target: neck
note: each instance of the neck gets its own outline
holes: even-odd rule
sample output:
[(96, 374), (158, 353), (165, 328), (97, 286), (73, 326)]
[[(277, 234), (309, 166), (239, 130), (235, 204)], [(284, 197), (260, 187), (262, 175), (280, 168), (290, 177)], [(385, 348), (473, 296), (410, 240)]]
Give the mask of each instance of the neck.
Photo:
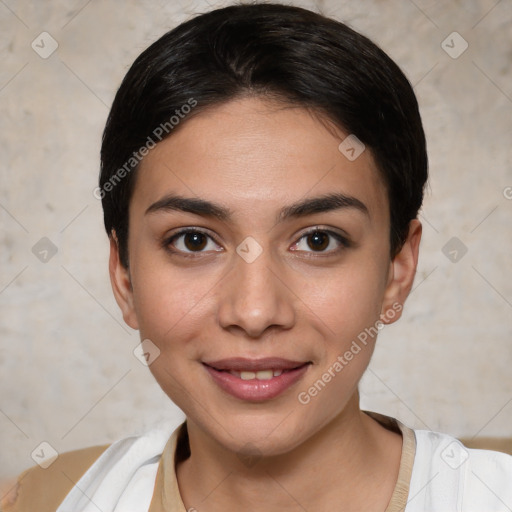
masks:
[(402, 441), (401, 436), (386, 429), (359, 409), (357, 392), (339, 415), (294, 450), (280, 455), (248, 460), (222, 447), (193, 424), (188, 424), (191, 456), (178, 465), (177, 473), (181, 496), (187, 509), (192, 508), (207, 512), (248, 510), (259, 512), (316, 510), (320, 511), (336, 509), (384, 511), (391, 497), (398, 475)]

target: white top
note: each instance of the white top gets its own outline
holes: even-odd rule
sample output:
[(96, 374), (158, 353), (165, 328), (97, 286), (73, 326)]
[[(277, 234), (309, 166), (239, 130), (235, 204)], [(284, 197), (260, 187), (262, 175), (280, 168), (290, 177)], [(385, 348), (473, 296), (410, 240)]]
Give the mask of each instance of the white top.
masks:
[[(445, 434), (424, 430), (412, 430), (392, 418), (385, 417), (396, 425), (402, 433), (404, 441), (399, 479), (407, 492), (395, 492), (387, 511), (422, 512), (512, 512), (512, 456), (499, 452), (465, 448), (457, 439)], [(174, 457), (178, 429), (162, 428), (151, 430), (141, 436), (127, 438), (114, 443), (91, 466), (64, 500), (56, 512), (138, 512), (148, 511), (151, 504), (161, 456), (167, 444)], [(165, 501), (171, 512), (187, 512), (179, 495), (174, 467), (165, 480), (172, 480)]]
[(414, 430), (417, 443), (415, 458), (411, 478), (409, 495), (405, 512), (424, 512), (428, 511), (443, 512), (512, 512), (512, 456), (500, 452), (466, 448), (457, 440), (449, 435), (425, 430)]

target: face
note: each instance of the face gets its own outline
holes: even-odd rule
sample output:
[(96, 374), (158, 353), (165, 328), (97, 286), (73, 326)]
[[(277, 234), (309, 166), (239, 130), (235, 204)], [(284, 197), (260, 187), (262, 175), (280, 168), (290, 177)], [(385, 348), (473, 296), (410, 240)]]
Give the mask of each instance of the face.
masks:
[(335, 129), (306, 110), (246, 97), (206, 111), (186, 121), (172, 136), (158, 144), (144, 159), (138, 173), (129, 213), (129, 271), (120, 265), (116, 244), (112, 241), (110, 269), (114, 291), (126, 322), (161, 351), (149, 368), (162, 388), (185, 413), (189, 423), (229, 450), (240, 451), (249, 443), (265, 455), (285, 453), (318, 433), (325, 425), (344, 416), (357, 398), (357, 385), (371, 358), (380, 317), (387, 324), (397, 319), (414, 278), (421, 225), (413, 220), (408, 240), (397, 257), (390, 261), (388, 200), (385, 187), (368, 149), (352, 162), (337, 147), (348, 134)]

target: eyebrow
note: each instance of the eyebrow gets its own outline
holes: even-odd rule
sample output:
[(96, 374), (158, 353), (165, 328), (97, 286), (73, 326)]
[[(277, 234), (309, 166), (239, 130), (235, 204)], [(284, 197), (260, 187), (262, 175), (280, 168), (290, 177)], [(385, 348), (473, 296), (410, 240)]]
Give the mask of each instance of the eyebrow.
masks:
[[(369, 211), (365, 204), (355, 197), (346, 195), (341, 193), (333, 193), (311, 198), (302, 199), (297, 202), (282, 208), (279, 213), (277, 219), (279, 223), (289, 219), (303, 217), (314, 214), (343, 209), (354, 209), (361, 212), (369, 217)], [(215, 218), (221, 221), (227, 221), (232, 218), (233, 212), (228, 208), (224, 206), (204, 199), (185, 197), (180, 195), (170, 194), (157, 201), (147, 208), (145, 214), (149, 214), (158, 212), (179, 211), (190, 213), (206, 217)]]

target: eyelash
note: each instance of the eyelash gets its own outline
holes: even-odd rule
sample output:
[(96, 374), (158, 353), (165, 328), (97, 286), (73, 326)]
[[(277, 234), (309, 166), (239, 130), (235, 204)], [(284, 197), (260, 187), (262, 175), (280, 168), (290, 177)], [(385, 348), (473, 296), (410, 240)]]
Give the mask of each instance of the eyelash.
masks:
[[(317, 227), (302, 234), (294, 245), (298, 244), (303, 239), (315, 233), (324, 233), (335, 239), (341, 246), (336, 249), (328, 251), (297, 251), (313, 254), (313, 256), (306, 256), (309, 257), (324, 257), (333, 255), (338, 253), (344, 249), (351, 247), (351, 244), (347, 238), (331, 230)], [(198, 258), (204, 251), (186, 252), (171, 247), (172, 243), (184, 235), (194, 233), (198, 233), (205, 236), (218, 245), (214, 238), (206, 232), (202, 230), (194, 228), (185, 228), (175, 233), (170, 237), (166, 238), (163, 242), (163, 247), (170, 252), (187, 258)]]

